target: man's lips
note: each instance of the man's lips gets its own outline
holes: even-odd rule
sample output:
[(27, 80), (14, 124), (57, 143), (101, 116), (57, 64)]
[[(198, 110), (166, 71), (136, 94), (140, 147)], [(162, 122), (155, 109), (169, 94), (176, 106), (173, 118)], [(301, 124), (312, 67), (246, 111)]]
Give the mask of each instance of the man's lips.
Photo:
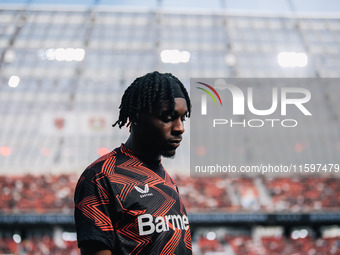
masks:
[(169, 142), (172, 146), (177, 148), (179, 146), (182, 139), (172, 139), (174, 140), (169, 140)]

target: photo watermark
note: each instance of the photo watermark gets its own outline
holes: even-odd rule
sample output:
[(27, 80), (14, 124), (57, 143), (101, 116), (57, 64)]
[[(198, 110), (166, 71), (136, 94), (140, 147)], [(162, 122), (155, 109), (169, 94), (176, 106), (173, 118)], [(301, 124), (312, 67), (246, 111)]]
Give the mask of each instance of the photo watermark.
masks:
[(340, 111), (336, 106), (337, 98), (340, 93), (340, 79), (301, 78), (193, 78), (190, 81), (190, 95), (193, 109), (191, 117), (190, 132), (191, 137), (190, 142), (191, 149), (190, 170), (192, 176), (199, 175), (208, 175), (227, 174), (235, 176), (244, 176), (271, 175), (292, 176), (296, 174), (340, 174), (339, 166), (340, 144), (340, 133), (339, 129)]

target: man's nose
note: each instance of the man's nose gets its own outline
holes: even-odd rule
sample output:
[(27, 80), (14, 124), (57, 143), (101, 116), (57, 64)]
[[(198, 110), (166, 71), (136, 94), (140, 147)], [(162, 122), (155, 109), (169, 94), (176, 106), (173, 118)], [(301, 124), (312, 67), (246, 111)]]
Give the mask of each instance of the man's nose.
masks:
[(174, 132), (182, 134), (182, 132), (183, 134), (185, 130), (184, 128), (184, 124), (181, 118), (177, 118), (174, 122), (173, 129)]

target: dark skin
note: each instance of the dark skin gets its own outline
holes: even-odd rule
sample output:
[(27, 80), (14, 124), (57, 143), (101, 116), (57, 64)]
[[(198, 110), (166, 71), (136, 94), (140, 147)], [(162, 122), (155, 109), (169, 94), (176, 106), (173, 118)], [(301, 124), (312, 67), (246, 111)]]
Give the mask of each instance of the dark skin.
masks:
[[(165, 102), (162, 111), (153, 114), (143, 113), (138, 122), (132, 123), (130, 136), (124, 145), (136, 154), (140, 159), (147, 161), (153, 161), (160, 160), (161, 156), (168, 157), (173, 157), (177, 148), (180, 144), (184, 131), (184, 121), (188, 110), (187, 107), (186, 100), (182, 98), (175, 98), (174, 114), (173, 115)], [(106, 247), (98, 243), (87, 243), (89, 244), (81, 248), (81, 255), (112, 255), (113, 253)]]
[(173, 116), (165, 103), (161, 113), (155, 113), (151, 115), (146, 113), (142, 114), (139, 120), (136, 124), (132, 124), (131, 133), (125, 145), (125, 146), (131, 150), (142, 159), (147, 160), (160, 160), (161, 156), (169, 157), (173, 157), (178, 146), (179, 146), (182, 139), (182, 134), (185, 132), (183, 123), (187, 112), (186, 100), (182, 98), (175, 98), (175, 105)]

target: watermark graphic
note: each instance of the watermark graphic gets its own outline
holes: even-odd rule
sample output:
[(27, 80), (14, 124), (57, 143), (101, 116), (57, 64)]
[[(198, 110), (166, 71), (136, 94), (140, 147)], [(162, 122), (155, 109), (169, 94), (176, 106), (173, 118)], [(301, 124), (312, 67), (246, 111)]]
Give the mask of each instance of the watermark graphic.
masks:
[[(202, 115), (206, 115), (207, 111), (207, 99), (206, 95), (202, 94), (202, 98), (201, 111)], [(219, 101), (221, 106), (222, 106), (222, 102), (220, 96), (216, 90), (211, 86), (205, 83), (201, 82), (197, 82), (197, 83), (207, 87), (208, 88), (216, 95)], [(198, 87), (196, 87), (196, 88), (201, 90), (208, 94), (212, 99), (214, 102), (216, 106), (217, 104), (217, 103), (214, 97), (210, 91), (204, 88)]]
[[(254, 106), (254, 98), (253, 87), (248, 87), (246, 96), (243, 92), (239, 87), (231, 84), (227, 84), (224, 79), (217, 79), (215, 82), (216, 89), (223, 90), (227, 89), (231, 93), (232, 97), (233, 106), (232, 107), (233, 111), (233, 115), (245, 115), (245, 101), (247, 102), (246, 107), (247, 105), (249, 111), (255, 115), (263, 116), (270, 115), (275, 112), (278, 108), (279, 96), (280, 91), (280, 95), (281, 115), (287, 115), (287, 105), (294, 105), (305, 115), (312, 115), (304, 105), (306, 103), (311, 100), (311, 94), (309, 90), (304, 88), (294, 87), (286, 87), (278, 88), (273, 86), (271, 96), (272, 103), (269, 109), (256, 109)], [(206, 116), (207, 112), (207, 104), (206, 95), (202, 95), (201, 106), (201, 114)], [(215, 89), (215, 88), (205, 83), (201, 82), (196, 82), (207, 87), (218, 97), (221, 107), (222, 105), (221, 97)], [(208, 94), (213, 100), (215, 104), (217, 104), (215, 99), (211, 92), (206, 89), (200, 87), (196, 87), (201, 90), (202, 90)], [(293, 93), (297, 94), (302, 95), (302, 97), (296, 98), (288, 98), (289, 94), (293, 94)]]
[[(280, 171), (286, 174), (293, 174), (299, 171), (282, 171), (288, 168), (279, 166), (297, 166), (293, 169), (301, 169), (304, 164), (319, 165), (339, 164), (337, 156), (340, 152), (340, 131), (335, 127), (339, 126), (340, 114), (337, 97), (340, 91), (339, 79), (303, 78), (283, 78), (192, 78), (190, 82), (191, 86), (190, 95), (193, 109), (191, 116), (190, 132), (191, 138), (191, 173), (214, 172), (231, 172), (228, 174), (246, 174), (249, 169), (256, 170), (258, 166), (262, 166), (262, 173)], [(264, 171), (267, 165), (270, 171)]]

